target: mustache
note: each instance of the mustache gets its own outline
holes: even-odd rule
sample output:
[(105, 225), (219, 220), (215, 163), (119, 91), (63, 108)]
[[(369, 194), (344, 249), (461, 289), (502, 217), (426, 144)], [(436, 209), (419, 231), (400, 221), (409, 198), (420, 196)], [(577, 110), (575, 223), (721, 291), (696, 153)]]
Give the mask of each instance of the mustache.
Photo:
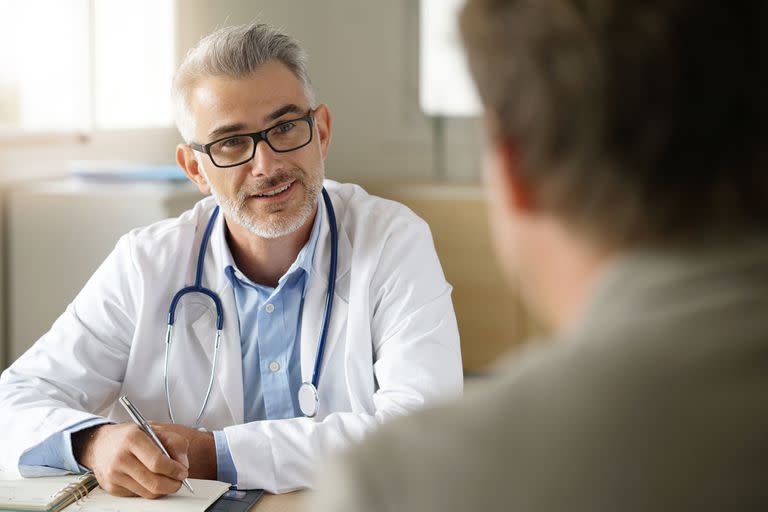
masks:
[(298, 169), (293, 171), (280, 171), (269, 177), (261, 179), (257, 181), (249, 183), (240, 188), (237, 194), (238, 200), (243, 201), (251, 196), (256, 195), (267, 189), (276, 187), (282, 183), (293, 181), (303, 182), (303, 173)]

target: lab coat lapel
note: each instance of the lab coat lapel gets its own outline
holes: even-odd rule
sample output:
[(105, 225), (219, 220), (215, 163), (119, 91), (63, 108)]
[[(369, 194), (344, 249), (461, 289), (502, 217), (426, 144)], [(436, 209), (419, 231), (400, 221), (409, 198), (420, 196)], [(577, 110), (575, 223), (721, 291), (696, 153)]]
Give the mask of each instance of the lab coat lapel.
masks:
[[(324, 215), (320, 233), (313, 260), (312, 271), (304, 302), (301, 327), (301, 358), (302, 382), (311, 381), (325, 310), (331, 249), (330, 231), (328, 221), (329, 215)], [(320, 382), (322, 383), (323, 369), (346, 323), (348, 307), (338, 283), (345, 280), (350, 268), (351, 244), (343, 228), (337, 225), (338, 230), (338, 251), (336, 289), (333, 304), (333, 310), (326, 341), (324, 359), (321, 363)], [(343, 213), (331, 193), (331, 197), (336, 212), (337, 224)]]
[[(224, 272), (225, 256), (222, 245), (226, 244), (223, 212), (219, 212), (207, 252), (203, 277), (203, 286), (208, 286), (218, 294), (222, 303), (223, 317), (223, 330), (220, 344), (215, 381), (218, 385), (220, 394), (216, 396), (216, 383), (210, 400), (219, 400), (223, 398), (235, 423), (242, 423), (244, 415), (243, 410), (242, 359), (238, 315), (232, 287)], [(192, 328), (197, 338), (202, 344), (210, 363), (213, 363), (215, 326), (211, 324), (209, 318), (202, 317), (193, 322)]]
[[(216, 291), (222, 302), (224, 322), (222, 335), (220, 341), (214, 388), (212, 392), (211, 400), (219, 400), (223, 398), (235, 423), (241, 423), (243, 419), (243, 402), (242, 369), (240, 345), (239, 322), (237, 316), (237, 310), (232, 291), (231, 286), (226, 285)], [(201, 343), (210, 364), (213, 364), (214, 351), (215, 325), (211, 320), (215, 315), (214, 307), (211, 303), (212, 314), (202, 316), (192, 323), (192, 328), (195, 338)]]

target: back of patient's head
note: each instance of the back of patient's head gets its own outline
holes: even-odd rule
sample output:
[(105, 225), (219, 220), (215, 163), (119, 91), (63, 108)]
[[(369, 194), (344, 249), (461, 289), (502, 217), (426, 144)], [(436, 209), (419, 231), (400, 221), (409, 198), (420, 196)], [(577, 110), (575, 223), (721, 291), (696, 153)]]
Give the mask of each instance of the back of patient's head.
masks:
[(518, 156), (520, 176), (540, 205), (583, 236), (607, 247), (673, 243), (768, 229), (768, 80), (766, 52), (766, 2), (755, 1), (731, 3), (715, 0), (469, 0), (459, 20), (471, 70), (496, 132), (491, 134), (495, 141), (506, 141)]

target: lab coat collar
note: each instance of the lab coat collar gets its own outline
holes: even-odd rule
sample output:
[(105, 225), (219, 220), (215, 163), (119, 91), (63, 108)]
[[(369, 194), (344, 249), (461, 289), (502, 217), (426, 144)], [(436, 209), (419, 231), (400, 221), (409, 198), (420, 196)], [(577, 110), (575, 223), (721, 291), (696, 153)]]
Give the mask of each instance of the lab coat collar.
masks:
[[(322, 223), (312, 267), (313, 269), (306, 295), (301, 327), (301, 349), (300, 356), (303, 383), (311, 381), (325, 310), (325, 302), (328, 285), (329, 267), (331, 252), (330, 227), (327, 221)], [(345, 210), (341, 200), (334, 192), (333, 182), (325, 182), (335, 211), (338, 235), (338, 252), (336, 286), (334, 297), (333, 313), (328, 330), (324, 356), (321, 365), (319, 388), (321, 413), (324, 406), (322, 395), (324, 368), (345, 328), (348, 316), (349, 278), (352, 250), (351, 243), (344, 228)]]
[[(242, 423), (244, 417), (243, 406), (242, 361), (239, 324), (235, 299), (231, 284), (222, 269), (227, 267), (224, 262), (234, 263), (226, 241), (226, 232), (224, 216), (220, 210), (215, 221), (206, 255), (202, 281), (204, 286), (210, 287), (221, 299), (223, 314), (223, 329), (214, 387), (210, 400), (224, 399), (235, 423)], [(192, 328), (204, 351), (209, 362), (213, 364), (214, 349), (211, 340), (213, 334), (208, 315), (203, 315), (192, 323)], [(201, 209), (197, 223), (197, 234), (193, 250), (197, 253), (203, 232), (217, 203), (212, 196), (202, 200)]]
[[(337, 224), (338, 238), (337, 283), (344, 278), (350, 269), (351, 243), (344, 228), (343, 221), (345, 214), (341, 200), (334, 192), (333, 187), (327, 186), (335, 183), (326, 180), (325, 183), (333, 206)], [(330, 230), (328, 220), (324, 218), (319, 230), (319, 235), (312, 262), (313, 281), (321, 281), (327, 285), (330, 263), (331, 249)], [(326, 218), (325, 206), (321, 196), (320, 203), (323, 213)]]

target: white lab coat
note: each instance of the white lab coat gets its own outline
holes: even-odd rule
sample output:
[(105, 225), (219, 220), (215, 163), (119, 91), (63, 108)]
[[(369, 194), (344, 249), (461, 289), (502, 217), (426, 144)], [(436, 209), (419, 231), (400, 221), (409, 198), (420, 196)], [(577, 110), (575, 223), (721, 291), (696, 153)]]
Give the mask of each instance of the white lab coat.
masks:
[[(381, 422), (461, 393), (462, 375), (458, 331), (450, 297), (451, 287), (444, 279), (427, 224), (402, 205), (369, 195), (357, 186), (326, 181), (339, 226), (338, 269), (333, 311), (319, 383), (320, 408), (316, 417), (244, 423), (242, 368), (237, 310), (231, 285), (222, 269), (223, 226), (215, 227), (207, 252), (202, 283), (220, 295), (225, 316), (216, 381), (201, 425), (211, 430), (224, 429), (242, 488), (262, 488), (275, 493), (311, 486), (313, 469), (322, 455), (359, 439)], [(148, 419), (169, 422), (163, 383), (164, 342), (169, 304), (176, 291), (194, 282), (200, 239), (215, 203), (209, 196), (179, 217), (134, 230), (121, 238), (117, 246), (47, 333), (0, 377), (0, 465), (25, 472), (19, 465), (20, 456), (55, 433), (97, 414), (116, 422), (130, 421), (116, 399), (126, 393)], [(210, 372), (215, 326), (215, 310), (211, 302), (198, 295), (178, 308), (171, 357), (171, 395), (177, 422), (192, 425), (203, 398)], [(328, 215), (324, 215), (303, 310), (300, 357), (303, 381), (311, 378), (326, 296), (330, 253)]]

